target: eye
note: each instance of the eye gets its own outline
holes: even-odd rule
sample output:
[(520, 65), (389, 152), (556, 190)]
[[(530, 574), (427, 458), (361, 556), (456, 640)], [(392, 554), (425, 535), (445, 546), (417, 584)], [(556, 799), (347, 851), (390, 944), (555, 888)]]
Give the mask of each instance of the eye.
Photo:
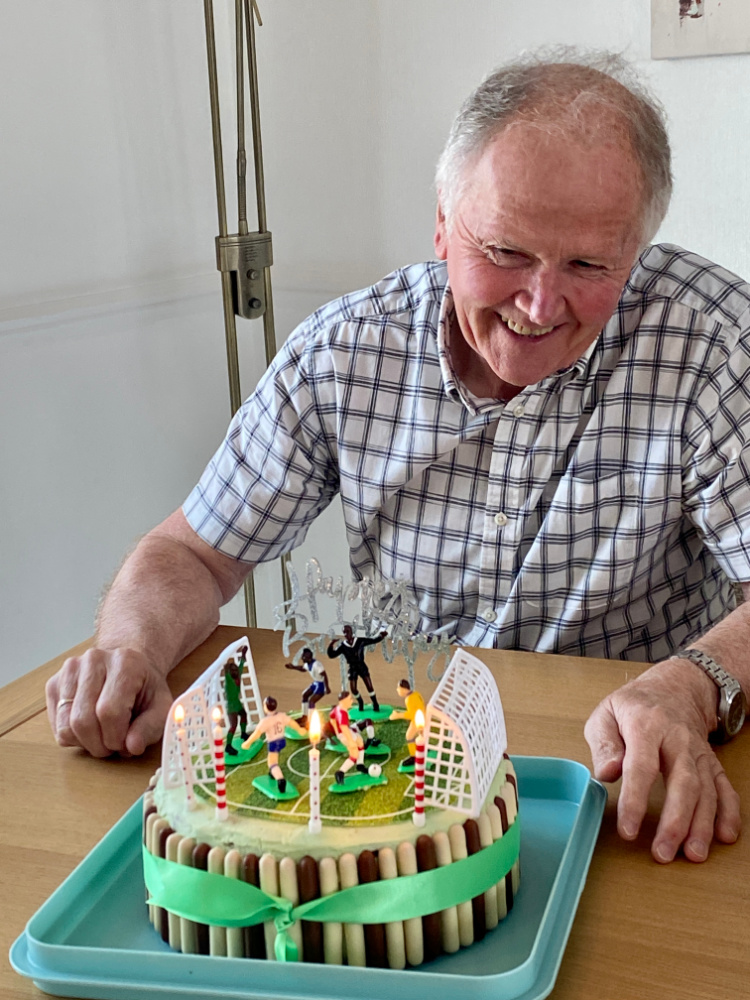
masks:
[(491, 246), (485, 248), (485, 252), (492, 258), (495, 263), (502, 265), (522, 263), (526, 259), (524, 254), (517, 251), (502, 247)]
[(594, 271), (602, 269), (601, 266), (585, 260), (575, 260), (571, 262), (575, 268), (583, 270), (589, 270)]

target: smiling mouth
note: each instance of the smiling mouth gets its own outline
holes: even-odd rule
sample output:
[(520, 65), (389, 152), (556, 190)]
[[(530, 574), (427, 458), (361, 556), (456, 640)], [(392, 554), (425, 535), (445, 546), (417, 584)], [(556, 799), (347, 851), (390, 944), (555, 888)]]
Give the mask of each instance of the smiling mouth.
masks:
[(551, 332), (555, 329), (555, 325), (533, 329), (516, 322), (509, 318), (499, 314), (502, 321), (509, 329), (512, 332), (521, 336), (531, 338), (536, 338), (541, 337)]

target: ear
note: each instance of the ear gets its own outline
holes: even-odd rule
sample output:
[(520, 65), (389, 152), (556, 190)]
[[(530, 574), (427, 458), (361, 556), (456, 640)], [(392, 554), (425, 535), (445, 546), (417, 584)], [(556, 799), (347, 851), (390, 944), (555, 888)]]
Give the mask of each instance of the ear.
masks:
[(436, 255), (439, 260), (447, 260), (447, 224), (441, 202), (439, 197), (436, 212), (436, 221), (434, 239), (434, 247)]

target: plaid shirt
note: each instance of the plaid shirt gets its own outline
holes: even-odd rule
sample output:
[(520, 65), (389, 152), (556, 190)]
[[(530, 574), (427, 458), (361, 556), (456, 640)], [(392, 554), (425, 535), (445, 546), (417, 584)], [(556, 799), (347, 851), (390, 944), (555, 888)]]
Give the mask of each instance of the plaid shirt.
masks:
[(736, 276), (674, 245), (647, 247), (633, 270), (614, 315), (586, 354), (570, 367), (524, 389), (508, 404), (474, 398), (456, 379), (445, 344), (454, 307), (443, 262), (405, 267), (368, 289), (348, 295), (318, 310), (293, 333), (230, 426), (227, 437), (183, 507), (189, 523), (204, 540), (230, 556), (253, 563), (276, 558), (302, 541), (312, 520), (340, 492), (353, 573), (410, 581), (424, 632), (442, 629), (462, 644), (657, 661), (716, 622), (734, 602), (730, 580), (750, 581), (750, 378), (750, 287)]

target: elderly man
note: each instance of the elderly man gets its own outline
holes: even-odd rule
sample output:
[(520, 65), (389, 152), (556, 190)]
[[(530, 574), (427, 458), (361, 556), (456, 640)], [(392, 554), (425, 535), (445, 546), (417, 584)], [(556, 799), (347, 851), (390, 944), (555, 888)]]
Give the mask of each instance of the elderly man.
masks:
[(668, 206), (671, 187), (669, 145), (659, 112), (615, 58), (564, 63), (529, 60), (497, 71), (469, 98), (456, 119), (437, 170), (436, 262), (409, 267), (319, 310), (293, 334), (230, 427), (227, 437), (185, 505), (146, 536), (121, 568), (100, 611), (96, 649), (67, 662), (48, 686), (48, 708), (58, 741), (104, 755), (114, 751), (136, 754), (159, 737), (170, 697), (164, 677), (218, 623), (219, 607), (236, 592), (252, 565), (290, 550), (337, 492), (341, 494), (354, 573), (409, 579), (424, 631), (440, 628), (460, 643), (653, 661), (652, 669), (606, 698), (585, 727), (597, 777), (608, 782), (623, 776), (617, 824), (624, 839), (637, 837), (652, 784), (662, 771), (667, 793), (651, 852), (658, 861), (669, 862), (680, 848), (691, 861), (705, 860), (713, 837), (732, 843), (740, 828), (739, 801), (707, 739), (713, 730), (732, 734), (743, 722), (741, 685), (750, 690), (750, 604), (733, 607), (731, 582), (750, 582), (750, 489), (748, 477), (750, 289), (741, 279), (675, 246), (648, 246)]

